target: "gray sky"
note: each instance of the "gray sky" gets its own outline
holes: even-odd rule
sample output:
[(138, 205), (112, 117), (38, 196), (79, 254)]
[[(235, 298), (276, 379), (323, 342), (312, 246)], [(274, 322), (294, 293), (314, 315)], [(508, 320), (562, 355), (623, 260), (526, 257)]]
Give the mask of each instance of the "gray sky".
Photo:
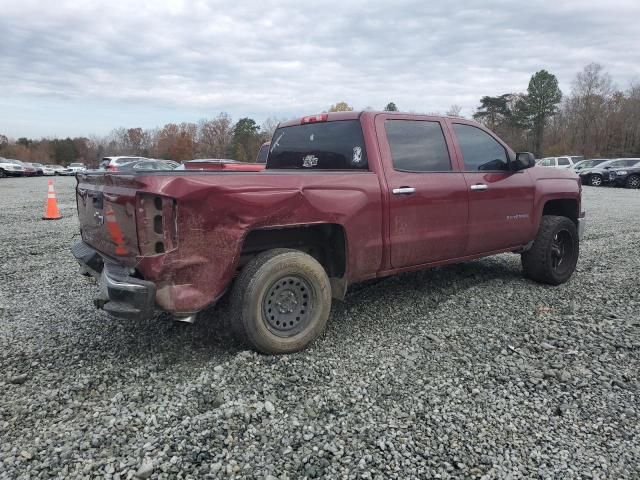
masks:
[(627, 88), (631, 81), (640, 79), (640, 0), (544, 0), (521, 2), (495, 0), (447, 2), (400, 0), (390, 2), (327, 0), (321, 2), (287, 1), (134, 1), (0, 0), (0, 132), (12, 136), (71, 136), (103, 134), (116, 127), (155, 127), (170, 122), (193, 121), (225, 111), (235, 119), (248, 115), (260, 123), (269, 116), (287, 118), (316, 113), (343, 99), (358, 109), (369, 106), (380, 110), (391, 100), (402, 110), (422, 112), (446, 111), (452, 104), (460, 104), (468, 117), (482, 96), (525, 90), (531, 74), (543, 67), (556, 75), (564, 93), (569, 93), (573, 76), (589, 62), (601, 62), (619, 88)]

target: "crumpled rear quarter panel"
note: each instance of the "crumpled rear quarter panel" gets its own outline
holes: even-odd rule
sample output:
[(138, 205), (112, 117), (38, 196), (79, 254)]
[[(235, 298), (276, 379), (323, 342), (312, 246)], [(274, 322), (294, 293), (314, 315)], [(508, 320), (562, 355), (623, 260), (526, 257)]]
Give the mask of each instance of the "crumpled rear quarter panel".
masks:
[(244, 239), (251, 230), (304, 224), (333, 223), (344, 226), (347, 239), (347, 279), (351, 281), (372, 277), (380, 267), (382, 256), (382, 220), (381, 191), (377, 175), (372, 172), (302, 172), (266, 171), (258, 173), (217, 173), (152, 175), (144, 178), (145, 191), (169, 196), (177, 199), (177, 217), (178, 249), (164, 254), (141, 258), (138, 268), (145, 278), (157, 282), (157, 303), (166, 310), (185, 313), (198, 311), (215, 301), (223, 294), (235, 275)]

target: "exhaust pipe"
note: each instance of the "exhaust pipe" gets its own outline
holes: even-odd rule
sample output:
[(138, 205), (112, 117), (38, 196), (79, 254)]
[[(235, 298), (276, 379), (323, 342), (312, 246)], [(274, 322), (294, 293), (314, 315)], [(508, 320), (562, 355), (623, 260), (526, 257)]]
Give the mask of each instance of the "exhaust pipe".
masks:
[(174, 320), (186, 323), (193, 324), (195, 321), (197, 314), (198, 313), (196, 313), (186, 316), (182, 316), (174, 315)]

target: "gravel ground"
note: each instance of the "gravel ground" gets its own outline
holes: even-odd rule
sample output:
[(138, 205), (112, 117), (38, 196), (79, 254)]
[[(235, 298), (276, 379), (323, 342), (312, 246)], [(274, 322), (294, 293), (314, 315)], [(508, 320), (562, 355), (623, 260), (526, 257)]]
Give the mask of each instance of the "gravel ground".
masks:
[(91, 306), (96, 288), (80, 275), (68, 248), (78, 237), (72, 178), (55, 178), (63, 220), (42, 222), (47, 179), (0, 179), (0, 478), (299, 478), (303, 477), (390, 478), (640, 478), (640, 270), (639, 191), (585, 187), (589, 225), (576, 276), (561, 287), (542, 286), (522, 279), (518, 255), (506, 255), (354, 286), (345, 301), (334, 306), (327, 333), (305, 352), (277, 358), (245, 351), (223, 331), (217, 311), (191, 326), (157, 318), (146, 322), (114, 321)]

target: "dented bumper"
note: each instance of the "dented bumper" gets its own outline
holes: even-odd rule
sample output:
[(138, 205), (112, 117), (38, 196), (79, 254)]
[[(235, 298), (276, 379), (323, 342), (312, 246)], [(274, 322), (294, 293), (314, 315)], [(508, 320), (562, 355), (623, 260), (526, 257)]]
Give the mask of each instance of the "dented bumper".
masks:
[(132, 269), (113, 262), (113, 261), (104, 257), (84, 242), (80, 241), (71, 248), (72, 253), (80, 265), (81, 273), (95, 278), (99, 288), (99, 294), (94, 302), (98, 308), (103, 309), (113, 317), (127, 319), (141, 319), (150, 318), (155, 310), (155, 303), (156, 287), (154, 283), (134, 277)]

